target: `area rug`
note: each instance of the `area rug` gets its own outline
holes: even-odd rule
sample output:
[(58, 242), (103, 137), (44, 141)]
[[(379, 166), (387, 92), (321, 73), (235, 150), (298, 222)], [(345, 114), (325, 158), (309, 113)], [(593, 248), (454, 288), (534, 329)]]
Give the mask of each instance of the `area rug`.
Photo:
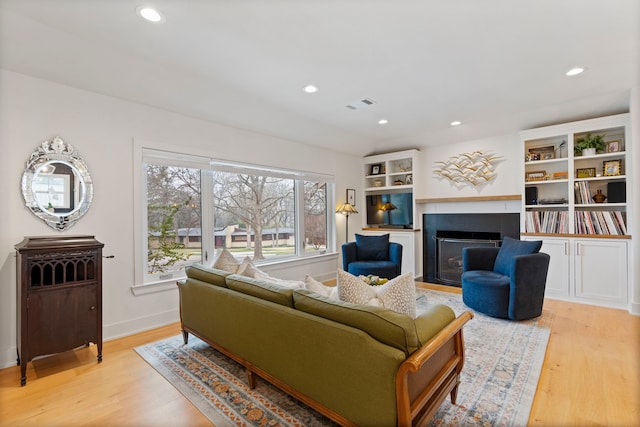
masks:
[[(526, 426), (549, 338), (552, 315), (545, 311), (541, 317), (533, 320), (516, 322), (492, 318), (479, 313), (464, 326), (464, 334), (466, 354), (456, 405), (452, 405), (448, 396), (431, 421), (431, 426)], [(182, 336), (177, 336), (136, 348), (136, 352), (183, 394), (216, 426), (331, 426), (336, 424), (259, 378), (255, 389), (249, 389), (244, 368), (195, 337), (190, 336), (188, 345), (183, 345)], [(418, 289), (418, 312), (434, 304), (447, 304), (458, 314), (469, 309), (462, 303), (460, 295), (430, 290)]]

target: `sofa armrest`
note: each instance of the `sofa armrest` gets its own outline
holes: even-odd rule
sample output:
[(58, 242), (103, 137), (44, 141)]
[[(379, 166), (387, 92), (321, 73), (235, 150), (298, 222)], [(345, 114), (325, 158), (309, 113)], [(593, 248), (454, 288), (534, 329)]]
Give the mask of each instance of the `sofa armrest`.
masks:
[(355, 242), (347, 242), (342, 245), (342, 250), (343, 270), (348, 272), (348, 266), (351, 262), (355, 262), (357, 259), (357, 248)]
[(463, 272), (477, 270), (493, 271), (495, 262), (500, 248), (496, 247), (468, 247), (462, 249), (462, 264)]
[(402, 254), (403, 248), (401, 244), (393, 242), (389, 242), (389, 260), (397, 266), (397, 270), (396, 271), (397, 275), (401, 275), (402, 258)]
[(509, 317), (514, 320), (525, 319), (538, 316), (541, 312), (544, 299), (548, 269), (550, 260), (550, 256), (545, 253), (536, 253), (534, 254), (522, 255), (513, 257), (510, 268), (510, 280)]
[[(402, 427), (407, 427), (426, 424), (450, 392), (452, 404), (456, 404), (457, 389), (460, 381), (459, 376), (462, 370), (464, 362), (464, 347), (462, 331), (464, 324), (474, 317), (472, 312), (466, 311), (452, 321), (424, 345), (405, 360), (398, 370), (396, 377), (396, 388), (398, 419), (397, 426)], [(409, 391), (422, 390), (416, 397)]]

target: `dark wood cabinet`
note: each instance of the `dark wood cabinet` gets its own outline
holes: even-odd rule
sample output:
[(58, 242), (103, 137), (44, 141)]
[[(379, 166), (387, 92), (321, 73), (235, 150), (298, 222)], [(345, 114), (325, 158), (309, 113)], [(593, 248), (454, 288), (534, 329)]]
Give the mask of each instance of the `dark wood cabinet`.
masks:
[(27, 237), (14, 247), (17, 251), (18, 345), (18, 363), (21, 367), (21, 385), (26, 385), (26, 364), (35, 357), (63, 352), (93, 343), (97, 345), (97, 353), (98, 363), (102, 361), (102, 249), (104, 245), (96, 240), (93, 236), (76, 236)]

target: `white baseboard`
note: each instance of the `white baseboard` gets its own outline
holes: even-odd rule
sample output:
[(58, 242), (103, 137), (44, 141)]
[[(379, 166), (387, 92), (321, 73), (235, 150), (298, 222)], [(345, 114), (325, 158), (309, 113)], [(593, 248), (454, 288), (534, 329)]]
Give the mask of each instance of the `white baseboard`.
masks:
[[(131, 335), (174, 323), (179, 321), (179, 309), (157, 313), (150, 316), (133, 319), (108, 325), (103, 325), (103, 341), (108, 341)], [(12, 346), (3, 353), (0, 358), (0, 369), (11, 367), (17, 365), (17, 346)]]
[(108, 325), (103, 325), (103, 335), (104, 341), (109, 341), (149, 330), (180, 321), (179, 313), (179, 309), (176, 309), (158, 313), (156, 313), (150, 316), (133, 319)]

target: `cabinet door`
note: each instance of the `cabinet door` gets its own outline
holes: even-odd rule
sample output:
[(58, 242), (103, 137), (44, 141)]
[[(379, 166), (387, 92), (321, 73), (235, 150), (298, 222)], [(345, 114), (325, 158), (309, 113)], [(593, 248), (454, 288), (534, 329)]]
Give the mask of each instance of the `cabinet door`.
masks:
[[(570, 262), (569, 253), (570, 247), (569, 240), (565, 239), (545, 239), (540, 251), (550, 255), (550, 261), (545, 290), (545, 296), (550, 297), (567, 298), (570, 294)], [(531, 241), (536, 239), (527, 239)]]
[(627, 242), (610, 241), (598, 239), (590, 240), (575, 240), (575, 295), (579, 298), (603, 305), (623, 307), (628, 301), (627, 290), (628, 275), (627, 260)]
[(95, 285), (71, 286), (60, 289), (46, 289), (30, 292), (28, 303), (28, 341), (30, 357), (67, 351), (92, 342), (97, 343), (98, 310), (97, 305), (97, 286)]

